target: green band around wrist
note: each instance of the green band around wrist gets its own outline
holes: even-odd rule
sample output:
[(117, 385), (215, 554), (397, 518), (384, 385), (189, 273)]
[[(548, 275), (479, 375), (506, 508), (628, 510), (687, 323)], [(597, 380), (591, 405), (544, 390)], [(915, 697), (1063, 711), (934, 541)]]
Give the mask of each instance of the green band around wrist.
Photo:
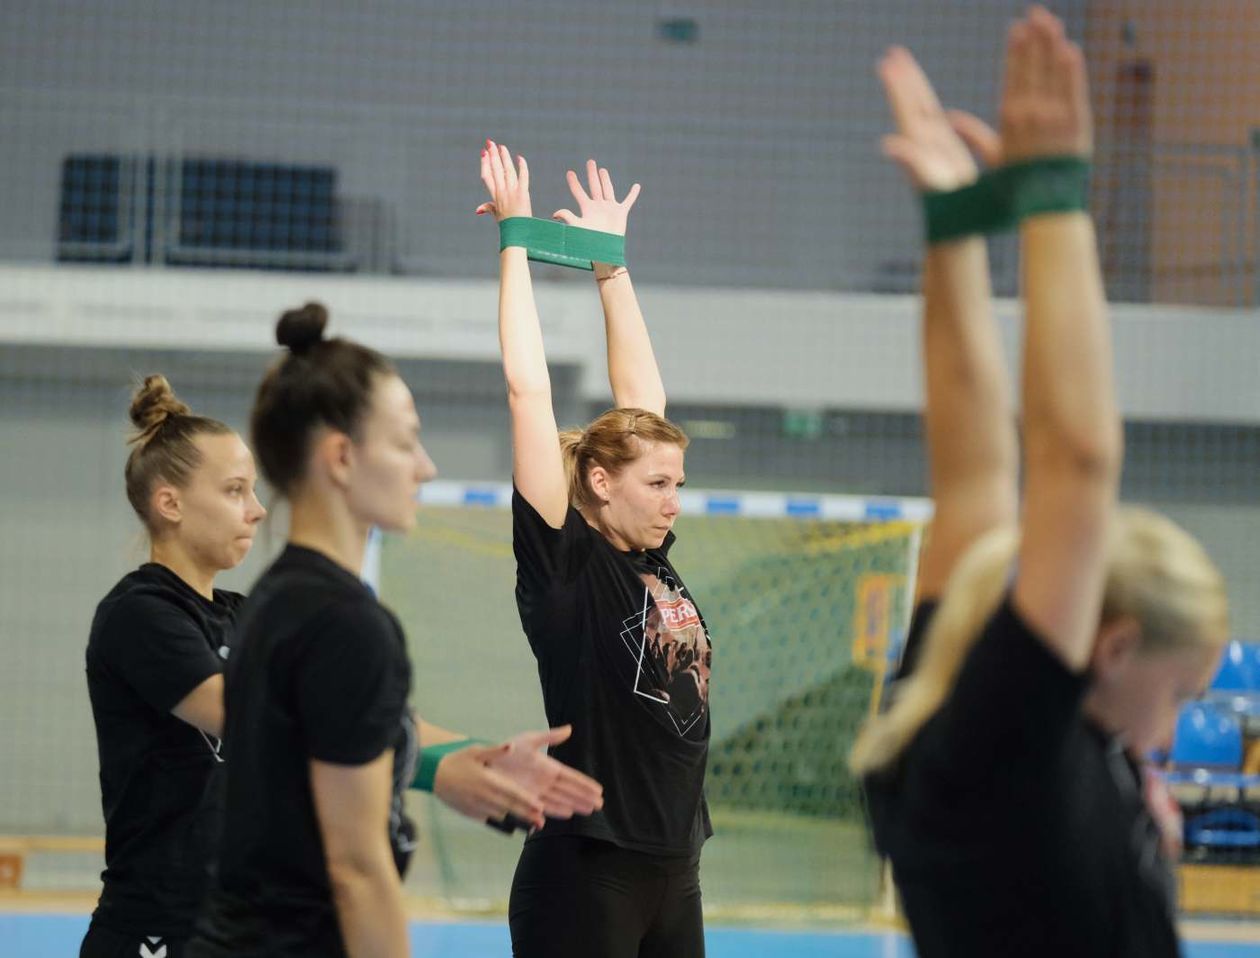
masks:
[(452, 753), (474, 745), (483, 744), (481, 740), (466, 738), (422, 748), (414, 777), (409, 788), (432, 792), (439, 764), (443, 758)]
[(923, 193), (927, 243), (932, 244), (972, 235), (982, 235), (1011, 229), (1026, 217), (1046, 213), (1088, 210), (1090, 163), (1077, 155), (1035, 159), (994, 169), (983, 174), (973, 183), (956, 190)]
[(595, 262), (618, 266), (626, 265), (624, 236), (571, 226), (557, 221), (528, 217), (511, 217), (500, 221), (500, 250), (512, 247), (525, 247), (529, 259), (569, 267), (592, 270)]

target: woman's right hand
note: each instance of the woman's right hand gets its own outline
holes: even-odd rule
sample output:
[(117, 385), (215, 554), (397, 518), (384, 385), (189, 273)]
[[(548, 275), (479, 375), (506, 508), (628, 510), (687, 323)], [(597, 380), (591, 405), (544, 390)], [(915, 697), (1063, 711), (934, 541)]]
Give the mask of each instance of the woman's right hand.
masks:
[(469, 746), (444, 756), (438, 766), (434, 780), (433, 794), (454, 810), (477, 822), (502, 821), (509, 815), (540, 829), (545, 822), (542, 798), (530, 788), (515, 781), (511, 775), (502, 773), (492, 768), (491, 763), (504, 759), (512, 749), (511, 742), (494, 746)]
[(482, 204), (476, 210), (477, 215), (492, 213), (499, 222), (512, 217), (532, 217), (532, 209), (529, 191), (529, 172), (525, 157), (517, 155), (518, 166), (514, 167), (509, 149), (488, 139), (481, 155), (480, 171), (482, 181), (491, 196), (490, 201)]

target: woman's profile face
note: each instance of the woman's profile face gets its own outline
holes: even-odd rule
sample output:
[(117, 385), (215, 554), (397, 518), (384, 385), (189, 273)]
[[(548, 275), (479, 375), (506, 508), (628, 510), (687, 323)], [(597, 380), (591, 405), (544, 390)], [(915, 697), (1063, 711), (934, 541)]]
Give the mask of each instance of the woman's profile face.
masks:
[(1149, 653), (1135, 652), (1128, 661), (1100, 681), (1096, 694), (1102, 696), (1113, 727), (1132, 753), (1144, 755), (1154, 749), (1166, 747), (1170, 741), (1181, 707), (1202, 694), (1218, 667), (1222, 649), (1205, 646), (1192, 647)]
[(400, 377), (390, 374), (376, 377), (370, 403), (352, 446), (353, 459), (348, 492), (351, 511), (363, 522), (391, 531), (404, 531), (413, 527), (416, 520), (416, 501), (421, 484), (436, 476), (436, 469), (420, 441), (420, 419), (409, 389)]
[(257, 477), (253, 457), (248, 447), (235, 432), (220, 435), (200, 434), (193, 441), (201, 456), (201, 462), (193, 471), (184, 487), (174, 491), (178, 500), (179, 520), (173, 532), (192, 555), (208, 567), (223, 570), (234, 568), (242, 562), (250, 550), (258, 524), (267, 514), (257, 497), (255, 487)]
[(610, 539), (618, 548), (639, 550), (660, 547), (680, 512), (679, 491), (685, 482), (683, 449), (671, 443), (652, 442), (644, 444), (644, 452), (615, 475), (606, 474), (601, 478), (593, 476), (593, 486), (597, 493), (608, 497), (602, 524), (610, 535)]

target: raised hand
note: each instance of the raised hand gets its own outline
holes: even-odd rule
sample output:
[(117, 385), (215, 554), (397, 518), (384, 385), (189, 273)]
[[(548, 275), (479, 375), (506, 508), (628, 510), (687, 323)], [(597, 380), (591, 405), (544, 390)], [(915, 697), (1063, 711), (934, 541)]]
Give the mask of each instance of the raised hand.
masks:
[(517, 167), (513, 166), (511, 154), (507, 147), (487, 139), (486, 145), (481, 154), (480, 171), (481, 178), (491, 197), (490, 201), (482, 204), (475, 210), (478, 215), (493, 214), (498, 222), (513, 217), (531, 217), (532, 211), (529, 190), (529, 172), (525, 157), (517, 155)]
[[(1032, 6), (1026, 18), (1013, 24), (1008, 34), (1007, 53), (1000, 112), (1001, 135), (1000, 142), (1001, 161), (1009, 163), (1041, 156), (1067, 155), (1088, 156), (1092, 150), (1092, 123), (1084, 59), (1079, 46), (1065, 37), (1062, 21), (1040, 6)], [(989, 143), (999, 139), (989, 131)]]
[[(957, 114), (944, 112), (927, 77), (907, 49), (893, 46), (879, 62), (877, 72), (884, 87), (898, 132), (884, 136), (880, 144), (884, 154), (899, 164), (919, 190), (932, 191), (953, 190), (973, 182), (978, 174), (977, 166), (956, 126)], [(968, 118), (983, 127), (979, 120)]]
[(527, 732), (516, 735), (508, 741), (509, 750), (495, 753), (488, 763), (492, 769), (509, 779), (541, 802), (545, 817), (567, 819), (575, 815), (589, 815), (603, 806), (603, 789), (598, 782), (547, 755), (545, 748), (567, 740), (571, 734), (571, 725), (545, 731)]
[(597, 166), (595, 159), (588, 159), (586, 167), (589, 193), (583, 188), (576, 173), (571, 170), (567, 172), (567, 181), (571, 192), (579, 207), (580, 215), (564, 208), (555, 212), (552, 218), (560, 220), (568, 225), (625, 236), (628, 215), (640, 193), (640, 186), (637, 182), (631, 187), (624, 200), (617, 201), (613, 184), (608, 169)]

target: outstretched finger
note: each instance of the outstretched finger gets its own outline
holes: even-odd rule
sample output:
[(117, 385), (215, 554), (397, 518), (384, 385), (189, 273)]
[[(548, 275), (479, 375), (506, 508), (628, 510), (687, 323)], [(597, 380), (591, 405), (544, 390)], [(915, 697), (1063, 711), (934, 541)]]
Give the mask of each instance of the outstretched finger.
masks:
[(1032, 92), (1037, 95), (1044, 95), (1051, 92), (1054, 30), (1054, 21), (1042, 8), (1033, 7), (1026, 21), (1030, 36), (1028, 51), (1029, 67), (1029, 76)]
[(500, 161), (504, 171), (504, 179), (506, 187), (510, 190), (515, 190), (517, 186), (517, 177), (515, 168), (512, 162), (511, 155), (509, 148), (505, 145), (500, 144), (498, 148), (500, 157)]
[(1008, 35), (1004, 73), (1004, 97), (1016, 98), (1024, 96), (1031, 90), (1031, 82), (1029, 73), (1031, 65), (1028, 55), (1030, 40), (1029, 28), (1021, 21), (1011, 24)]
[(877, 72), (893, 115), (894, 122), (898, 129), (904, 131), (912, 121), (912, 111), (904, 77), (905, 70), (903, 56), (909, 56), (909, 52), (900, 47), (892, 47), (878, 63)]
[(527, 162), (523, 155), (518, 154), (517, 159), (517, 171), (519, 188), (524, 192), (528, 192), (529, 186), (529, 172)]
[(486, 148), (481, 151), (480, 168), (480, 176), (483, 183), (489, 192), (491, 196), (495, 196), (495, 181), (492, 173), (489, 152)]
[(615, 201), (615, 190), (609, 172), (606, 168), (600, 167), (598, 172), (605, 200)]
[(938, 116), (941, 110), (939, 102), (927, 76), (910, 52), (903, 47), (892, 47), (880, 65), (880, 73), (898, 128), (903, 132), (909, 132), (917, 128), (926, 119)]
[(542, 803), (539, 797), (510, 779), (492, 770), (487, 770), (487, 774), (493, 777), (495, 788), (495, 804), (503, 811), (540, 827), (544, 824), (544, 812)]
[(1060, 55), (1062, 59), (1067, 100), (1071, 107), (1072, 115), (1080, 133), (1083, 150), (1088, 153), (1092, 145), (1092, 116), (1084, 56), (1079, 46), (1074, 43), (1068, 43)]
[(640, 193), (641, 188), (639, 183), (634, 183), (630, 189), (625, 199), (622, 201), (621, 205), (627, 212), (632, 208)]
[(500, 152), (498, 147), (492, 140), (487, 140), (487, 151), (492, 183), (491, 191), (493, 196), (500, 199), (506, 192), (506, 181)]
[(578, 204), (580, 208), (590, 201), (590, 198), (583, 188), (577, 175), (574, 171), (570, 170), (566, 172), (566, 179), (571, 192)]
[(486, 202), (477, 207), (475, 211), (476, 215), (494, 214), (497, 215), (497, 206), (492, 202)]
[(580, 806), (602, 807), (603, 801), (603, 788), (598, 782), (575, 770), (563, 765), (549, 791), (564, 795), (571, 801)]
[(947, 117), (951, 126), (968, 147), (975, 153), (986, 166), (994, 167), (1000, 165), (1002, 160), (1002, 148), (1000, 135), (984, 121), (970, 113), (960, 110), (948, 110)]
[(552, 218), (568, 225), (576, 225), (578, 218), (573, 212), (567, 209), (561, 209), (552, 214)]
[(597, 165), (595, 160), (592, 158), (587, 160), (586, 170), (590, 195), (593, 200), (602, 200), (606, 198), (603, 194), (603, 189), (600, 180)]

